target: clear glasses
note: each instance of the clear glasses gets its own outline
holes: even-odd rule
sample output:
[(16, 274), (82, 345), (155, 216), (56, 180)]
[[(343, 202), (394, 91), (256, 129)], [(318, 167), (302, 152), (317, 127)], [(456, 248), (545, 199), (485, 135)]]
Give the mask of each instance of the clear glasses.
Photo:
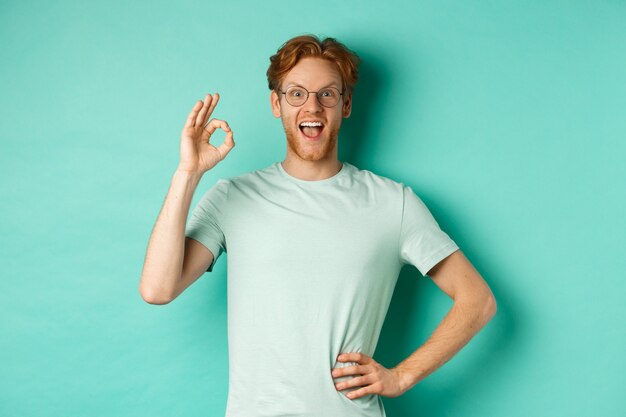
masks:
[(286, 99), (289, 104), (295, 107), (302, 106), (307, 100), (310, 93), (315, 93), (318, 101), (323, 107), (333, 107), (337, 105), (343, 93), (339, 92), (338, 88), (331, 87), (327, 87), (316, 92), (310, 92), (299, 86), (291, 86), (285, 91), (279, 91), (284, 94)]

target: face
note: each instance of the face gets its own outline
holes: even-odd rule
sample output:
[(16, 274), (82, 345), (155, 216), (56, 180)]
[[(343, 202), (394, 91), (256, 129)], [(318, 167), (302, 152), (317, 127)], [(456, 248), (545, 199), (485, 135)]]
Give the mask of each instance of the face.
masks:
[[(325, 107), (320, 104), (315, 94), (311, 93), (305, 103), (297, 108), (287, 103), (284, 93), (279, 95), (273, 90), (270, 97), (274, 117), (280, 117), (287, 137), (288, 156), (295, 156), (302, 160), (315, 161), (337, 158), (337, 141), (342, 119), (349, 117), (351, 110), (351, 97), (342, 96), (336, 106), (331, 108)], [(326, 87), (333, 86), (341, 92), (343, 86), (341, 76), (335, 65), (330, 61), (319, 58), (306, 57), (301, 59), (284, 78), (280, 85), (280, 91), (286, 91), (291, 85), (298, 85), (311, 92), (316, 92)], [(323, 125), (321, 132), (316, 138), (312, 139), (306, 136), (300, 128), (300, 123), (310, 120), (320, 121)]]

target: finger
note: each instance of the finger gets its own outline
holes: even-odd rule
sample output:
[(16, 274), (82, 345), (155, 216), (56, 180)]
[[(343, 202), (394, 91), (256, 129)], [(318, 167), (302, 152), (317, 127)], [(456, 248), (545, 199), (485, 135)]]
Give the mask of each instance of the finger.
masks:
[(343, 381), (335, 384), (336, 388), (340, 391), (348, 388), (365, 386), (369, 384), (371, 380), (371, 378), (367, 376), (362, 376), (360, 377), (356, 377), (349, 380)]
[(225, 131), (226, 132), (230, 132), (230, 128), (227, 122), (223, 120), (217, 119), (211, 119), (204, 128), (207, 132), (209, 136), (210, 137), (218, 127)]
[(216, 105), (219, 100), (219, 94), (217, 93), (216, 92), (206, 104), (206, 111), (203, 107), (203, 111), (198, 115), (198, 118), (197, 125), (204, 125), (211, 115)]
[(356, 356), (355, 358), (356, 353), (352, 352), (347, 352), (349, 353), (343, 353), (338, 356), (338, 361), (343, 362), (356, 361)]
[(213, 96), (213, 98), (210, 104), (207, 115), (205, 121), (206, 122), (212, 113), (218, 102), (220, 98), (219, 94), (216, 92)]
[(195, 104), (186, 121), (185, 126), (186, 127), (194, 127), (196, 118), (198, 113), (202, 107), (202, 101), (198, 100)]
[(368, 362), (369, 357), (366, 355), (360, 352), (349, 352), (347, 353), (343, 353), (337, 358), (342, 362), (354, 362), (361, 363), (363, 364)]
[(352, 391), (346, 394), (346, 397), (353, 399), (367, 395), (372, 393), (371, 385), (368, 385), (368, 386)]
[(357, 375), (355, 374), (363, 375), (365, 374), (368, 368), (367, 368), (363, 365), (355, 365), (351, 366), (347, 366), (342, 368), (337, 368), (333, 370), (332, 374), (334, 377), (338, 377), (348, 375)]
[(331, 373), (332, 374), (334, 378), (338, 378), (342, 376), (349, 375), (350, 375), (350, 368), (352, 368), (355, 366), (345, 366), (342, 368), (334, 368)]
[(195, 123), (196, 126), (201, 126), (203, 125), (205, 121), (205, 117), (212, 100), (213, 99), (209, 93), (205, 97), (203, 105), (201, 109), (196, 118)]
[(224, 159), (227, 155), (232, 149), (235, 145), (232, 131), (227, 133), (226, 137), (223, 143), (217, 147), (217, 149), (221, 156), (221, 159)]

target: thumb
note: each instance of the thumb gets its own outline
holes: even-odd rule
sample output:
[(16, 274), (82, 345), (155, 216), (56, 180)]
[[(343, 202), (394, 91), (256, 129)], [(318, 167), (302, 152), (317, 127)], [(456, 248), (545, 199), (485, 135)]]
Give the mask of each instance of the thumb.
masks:
[(232, 131), (228, 131), (224, 140), (223, 143), (218, 146), (217, 149), (223, 160), (227, 155), (233, 148), (235, 144)]

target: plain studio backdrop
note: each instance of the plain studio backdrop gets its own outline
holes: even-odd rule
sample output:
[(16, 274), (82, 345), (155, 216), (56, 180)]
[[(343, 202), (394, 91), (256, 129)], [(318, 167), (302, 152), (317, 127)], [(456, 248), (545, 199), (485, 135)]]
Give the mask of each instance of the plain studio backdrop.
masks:
[[(498, 302), (498, 314), (456, 357), (399, 398), (383, 398), (388, 417), (431, 416), (626, 416), (624, 296), (626, 273), (624, 205), (626, 201), (626, 3), (622, 1), (344, 1), (290, 2), (22, 1), (6, 0), (0, 3), (0, 223), (0, 415), (8, 417), (71, 416), (221, 416), (225, 410), (228, 382), (226, 257), (168, 306), (149, 305), (140, 298), (138, 285), (148, 239), (178, 162), (180, 132), (193, 103), (208, 93), (220, 92), (221, 99), (213, 116), (230, 122), (237, 145), (227, 158), (203, 177), (191, 206), (220, 178), (239, 175), (284, 159), (286, 142), (280, 121), (271, 115), (266, 74), (269, 58), (288, 38), (307, 33), (338, 38), (363, 58), (352, 116), (344, 121), (339, 140), (339, 159), (410, 185), (491, 286)], [(452, 300), (410, 265), (402, 270), (374, 358), (386, 367), (394, 367), (424, 342), (452, 305)], [(218, 130), (213, 139), (220, 144), (225, 134)]]

